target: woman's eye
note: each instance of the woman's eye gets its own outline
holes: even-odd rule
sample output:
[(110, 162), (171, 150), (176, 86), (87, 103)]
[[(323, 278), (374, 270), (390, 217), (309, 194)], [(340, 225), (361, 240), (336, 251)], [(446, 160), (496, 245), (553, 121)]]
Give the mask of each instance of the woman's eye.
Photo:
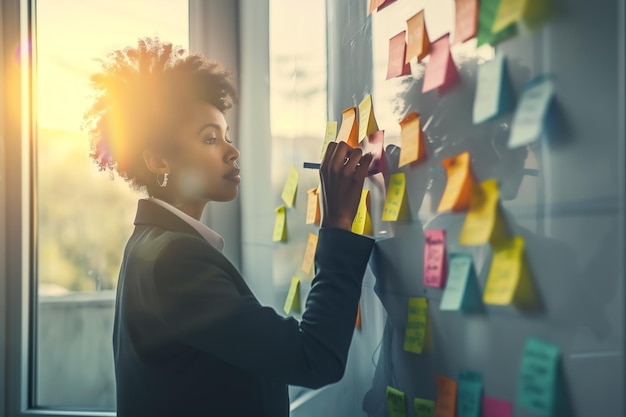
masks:
[(217, 138), (215, 137), (209, 137), (204, 140), (206, 142), (204, 143), (211, 144), (215, 144), (217, 140)]

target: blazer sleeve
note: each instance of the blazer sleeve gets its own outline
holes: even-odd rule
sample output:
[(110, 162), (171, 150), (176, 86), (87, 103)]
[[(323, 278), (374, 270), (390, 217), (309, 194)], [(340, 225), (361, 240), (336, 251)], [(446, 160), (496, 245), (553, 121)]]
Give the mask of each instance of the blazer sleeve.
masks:
[(212, 262), (204, 246), (191, 236), (177, 239), (166, 246), (157, 256), (154, 267), (154, 277), (160, 315), (169, 333), (182, 342), (215, 356), (239, 368), (264, 378), (287, 384), (316, 388), (339, 380), (343, 375), (354, 327), (362, 280), (373, 245), (373, 240), (344, 230), (322, 228), (319, 232), (318, 244), (315, 256), (316, 275), (307, 298), (301, 321), (280, 316), (272, 308), (261, 306), (254, 296), (240, 294), (230, 276)]

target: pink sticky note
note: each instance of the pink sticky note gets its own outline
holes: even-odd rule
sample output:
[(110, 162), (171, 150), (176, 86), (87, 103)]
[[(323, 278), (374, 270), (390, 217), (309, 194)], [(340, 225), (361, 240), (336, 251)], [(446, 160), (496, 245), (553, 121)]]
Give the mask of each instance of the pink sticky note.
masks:
[(385, 171), (384, 144), (384, 130), (380, 130), (374, 132), (360, 142), (359, 146), (362, 150), (363, 154), (371, 153), (373, 157), (368, 170), (368, 176), (377, 174)]
[(408, 75), (411, 73), (410, 68), (410, 64), (405, 64), (406, 45), (405, 36), (407, 31), (403, 31), (390, 39), (389, 46), (388, 70), (386, 80), (404, 75)]
[(513, 413), (512, 404), (508, 401), (490, 397), (485, 396), (483, 399), (483, 417), (513, 417)]
[(453, 86), (458, 79), (457, 70), (450, 51), (449, 34), (446, 34), (431, 44), (430, 56), (430, 60), (427, 65), (425, 73), (422, 92), (424, 93), (437, 88), (444, 90)]
[(441, 288), (444, 287), (446, 275), (446, 247), (445, 230), (439, 229), (434, 229), (430, 230), (426, 230), (425, 235), (424, 272), (424, 285), (428, 286)]
[(381, 2), (380, 3), (377, 10), (379, 11), (382, 9), (395, 2), (397, 0), (385, 0)]

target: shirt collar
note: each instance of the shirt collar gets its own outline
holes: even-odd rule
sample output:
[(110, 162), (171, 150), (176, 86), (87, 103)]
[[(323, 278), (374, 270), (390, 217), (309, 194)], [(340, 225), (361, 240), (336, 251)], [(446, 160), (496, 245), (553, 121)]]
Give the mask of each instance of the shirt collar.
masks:
[(203, 223), (185, 213), (179, 209), (164, 201), (150, 196), (147, 200), (152, 202), (168, 210), (195, 229), (208, 243), (220, 252), (224, 249), (224, 241), (221, 235), (216, 232)]

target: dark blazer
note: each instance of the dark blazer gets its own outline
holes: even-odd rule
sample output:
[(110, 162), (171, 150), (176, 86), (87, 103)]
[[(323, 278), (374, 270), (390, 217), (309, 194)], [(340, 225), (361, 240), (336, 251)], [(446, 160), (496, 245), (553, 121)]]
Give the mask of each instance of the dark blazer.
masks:
[(353, 332), (362, 279), (373, 244), (371, 239), (337, 229), (320, 229), (315, 262), (316, 272), (301, 321), (280, 316), (271, 308), (261, 306), (235, 267), (191, 226), (169, 211), (147, 200), (139, 200), (135, 229), (126, 246), (118, 283), (113, 340), (117, 393), (118, 417), (159, 416), (257, 416), (280, 417), (289, 415), (287, 384), (316, 388), (337, 381), (342, 377)]

